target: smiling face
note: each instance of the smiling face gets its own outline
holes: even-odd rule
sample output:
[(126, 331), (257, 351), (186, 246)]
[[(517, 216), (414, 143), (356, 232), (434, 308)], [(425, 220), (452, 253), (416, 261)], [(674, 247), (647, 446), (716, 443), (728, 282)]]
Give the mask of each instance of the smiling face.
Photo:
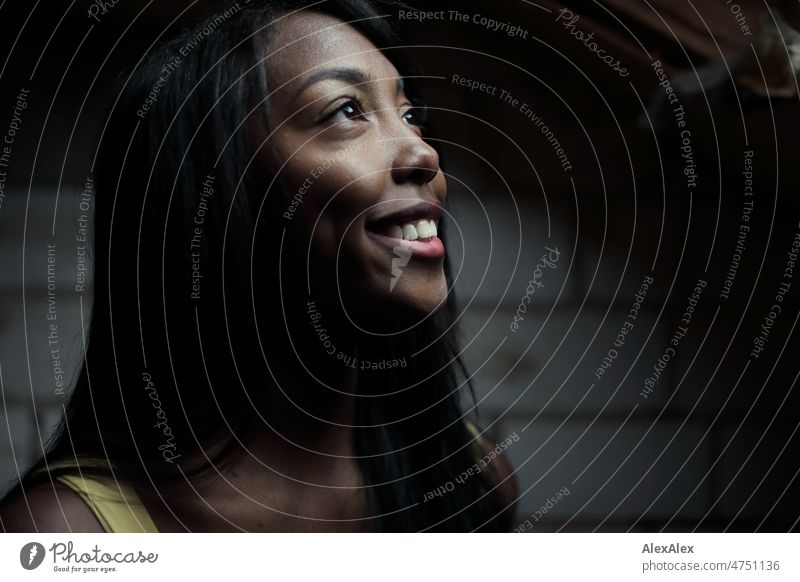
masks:
[(284, 248), (294, 263), (293, 273), (311, 273), (311, 294), (338, 294), (349, 317), (363, 327), (398, 316), (406, 320), (429, 314), (446, 299), (447, 287), (443, 270), (444, 248), (436, 233), (446, 196), (446, 185), (436, 151), (422, 139), (419, 113), (404, 92), (403, 83), (396, 68), (365, 36), (336, 18), (307, 11), (288, 16), (272, 27), (266, 64), (270, 86), (268, 147), (260, 149), (260, 162), (278, 174), (290, 197), (278, 228), (288, 228)]

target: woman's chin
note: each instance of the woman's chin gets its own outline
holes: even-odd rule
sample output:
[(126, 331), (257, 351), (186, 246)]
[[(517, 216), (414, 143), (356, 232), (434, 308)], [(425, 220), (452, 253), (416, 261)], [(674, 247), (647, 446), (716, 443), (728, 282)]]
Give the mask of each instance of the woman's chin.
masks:
[(418, 280), (411, 276), (397, 278), (392, 286), (382, 289), (375, 289), (366, 297), (363, 291), (350, 313), (358, 313), (357, 321), (363, 330), (379, 333), (401, 332), (416, 324), (442, 307), (447, 297), (447, 285), (444, 276), (432, 278), (428, 277)]

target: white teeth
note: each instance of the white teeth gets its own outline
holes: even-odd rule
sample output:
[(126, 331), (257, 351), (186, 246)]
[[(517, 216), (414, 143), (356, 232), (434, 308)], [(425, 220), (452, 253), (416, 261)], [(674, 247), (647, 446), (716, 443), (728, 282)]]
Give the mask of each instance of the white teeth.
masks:
[(424, 239), (430, 238), (432, 236), (430, 224), (429, 220), (420, 220), (417, 224), (417, 229), (419, 238)]
[(423, 219), (413, 222), (405, 223), (402, 225), (391, 225), (384, 233), (393, 238), (411, 241), (422, 239), (429, 239), (438, 235), (438, 230), (436, 221), (432, 220)]
[(402, 229), (403, 233), (403, 239), (410, 241), (415, 241), (418, 237), (418, 233), (416, 228), (412, 223), (408, 223), (403, 225)]

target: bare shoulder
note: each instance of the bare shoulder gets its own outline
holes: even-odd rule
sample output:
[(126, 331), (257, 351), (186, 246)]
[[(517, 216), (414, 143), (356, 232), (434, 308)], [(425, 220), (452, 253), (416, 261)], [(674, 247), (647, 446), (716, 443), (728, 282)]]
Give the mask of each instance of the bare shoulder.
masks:
[(24, 496), (18, 489), (8, 497), (0, 501), (0, 529), (8, 533), (47, 532), (59, 533), (66, 532), (104, 532), (102, 525), (80, 496), (68, 487), (58, 482), (46, 482), (33, 486), (25, 491)]

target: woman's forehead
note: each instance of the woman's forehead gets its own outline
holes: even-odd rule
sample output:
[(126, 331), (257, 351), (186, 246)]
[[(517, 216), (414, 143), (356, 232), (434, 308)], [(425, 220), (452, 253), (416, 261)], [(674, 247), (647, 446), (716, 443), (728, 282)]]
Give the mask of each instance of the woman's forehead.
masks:
[(269, 35), (267, 64), (273, 87), (289, 83), (288, 88), (302, 82), (304, 78), (324, 67), (345, 67), (361, 69), (374, 79), (398, 76), (397, 70), (370, 40), (354, 28), (338, 18), (313, 11), (301, 11), (282, 18), (267, 30)]

